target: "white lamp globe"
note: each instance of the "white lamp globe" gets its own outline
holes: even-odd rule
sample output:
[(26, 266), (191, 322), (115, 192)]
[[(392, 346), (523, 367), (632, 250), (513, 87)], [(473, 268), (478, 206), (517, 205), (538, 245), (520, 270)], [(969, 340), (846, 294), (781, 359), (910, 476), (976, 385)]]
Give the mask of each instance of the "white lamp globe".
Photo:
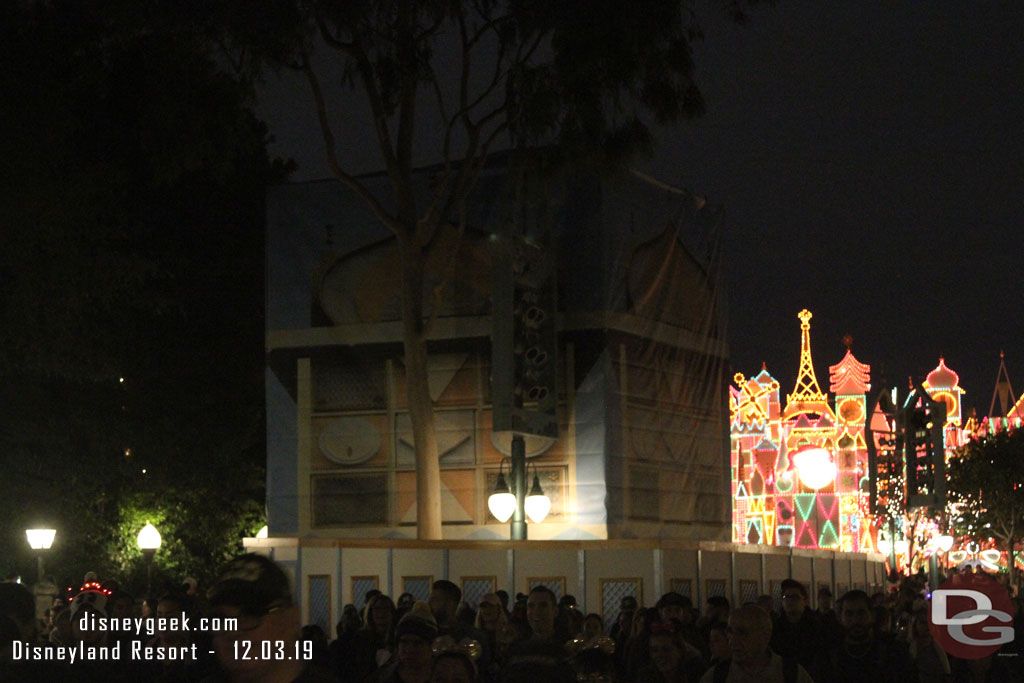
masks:
[(30, 547), (34, 550), (45, 550), (51, 548), (56, 532), (54, 529), (27, 529), (26, 534)]
[(525, 501), (525, 511), (530, 520), (536, 523), (540, 523), (545, 519), (551, 508), (551, 501), (543, 492), (540, 485), (539, 477), (535, 474), (531, 490)]
[(516, 507), (516, 500), (514, 495), (507, 491), (505, 492), (497, 492), (490, 495), (488, 499), (488, 507), (494, 517), (501, 523), (507, 522), (511, 517)]
[(139, 533), (137, 537), (137, 543), (139, 548), (143, 550), (157, 550), (161, 545), (162, 540), (160, 534), (152, 524), (148, 522)]

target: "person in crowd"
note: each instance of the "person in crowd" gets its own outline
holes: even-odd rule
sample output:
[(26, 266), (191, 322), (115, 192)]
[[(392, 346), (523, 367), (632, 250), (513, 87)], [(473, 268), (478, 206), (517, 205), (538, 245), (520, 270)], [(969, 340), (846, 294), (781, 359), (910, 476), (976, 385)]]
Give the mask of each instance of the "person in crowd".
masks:
[(52, 627), (49, 632), (46, 644), (58, 646), (63, 645), (67, 646), (70, 642), (71, 634), (70, 609), (65, 606), (60, 608), (50, 608), (55, 611), (52, 620)]
[(813, 683), (813, 679), (803, 667), (793, 658), (784, 659), (771, 650), (772, 617), (755, 604), (747, 604), (733, 611), (728, 618), (730, 659), (719, 663), (704, 674), (701, 683), (763, 683), (767, 681), (783, 681), (787, 683)]
[(822, 650), (818, 659), (816, 674), (820, 680), (838, 683), (912, 683), (918, 680), (917, 672), (906, 646), (888, 633), (882, 633), (877, 630), (872, 599), (861, 590), (849, 590), (838, 601), (837, 611), (842, 632), (837, 639)]
[(364, 622), (354, 638), (350, 655), (346, 665), (347, 669), (346, 678), (355, 681), (361, 681), (378, 668), (390, 660), (395, 650), (394, 635), (396, 607), (387, 595), (380, 593), (371, 598), (365, 609)]
[(710, 656), (708, 663), (711, 668), (731, 658), (731, 648), (729, 644), (729, 630), (728, 625), (718, 624), (711, 627), (709, 634), (708, 649)]
[(923, 682), (948, 683), (952, 681), (952, 676), (949, 659), (946, 653), (933, 638), (929, 627), (927, 614), (928, 604), (925, 600), (921, 599), (914, 606), (913, 613), (906, 632), (902, 636), (907, 644), (909, 654), (913, 660), (918, 673), (919, 680)]
[(336, 626), (336, 639), (330, 642), (329, 650), (331, 669), (339, 680), (345, 683), (362, 683), (358, 672), (358, 668), (352, 664), (357, 658), (357, 640), (362, 624), (358, 609), (352, 604), (346, 604), (343, 608), (341, 618)]
[(605, 636), (604, 622), (600, 614), (594, 613), (590, 613), (585, 616), (582, 636), (587, 641), (593, 641), (600, 637)]
[(17, 629), (22, 641), (27, 642), (32, 642), (36, 640), (37, 625), (35, 617), (35, 600), (30, 590), (20, 583), (2, 582), (0, 586), (0, 616), (9, 618)]
[(688, 644), (682, 637), (678, 621), (655, 621), (650, 628), (650, 633), (646, 641), (649, 652), (647, 662), (627, 679), (639, 683), (697, 683), (704, 670), (704, 661), (699, 651)]
[(557, 680), (568, 675), (570, 681), (574, 675), (566, 646), (568, 635), (564, 626), (558, 623), (558, 608), (556, 595), (546, 586), (536, 585), (527, 596), (526, 617), (530, 635), (511, 644), (507, 652), (507, 662), (501, 671), (500, 680), (529, 680), (538, 681)]
[(509, 603), (510, 597), (507, 591), (500, 589), (495, 591), (495, 595), (500, 599), (502, 609), (506, 612), (506, 616), (510, 616)]
[(698, 646), (706, 660), (710, 657), (707, 646), (710, 630), (717, 623), (727, 624), (729, 618), (730, 610), (729, 600), (723, 596), (715, 595), (707, 597), (704, 614), (697, 621), (696, 626), (699, 636)]
[(459, 649), (449, 649), (439, 653), (433, 658), (431, 683), (477, 683), (479, 680), (475, 663), (469, 655)]
[(457, 619), (457, 611), (461, 601), (462, 595), (461, 589), (451, 581), (441, 579), (433, 583), (428, 602), (437, 624), (439, 637), (449, 637), (456, 644), (465, 644), (466, 641), (473, 640), (479, 643), (481, 650), (479, 665), (485, 669), (490, 663), (490, 654), (486, 646), (486, 635), (470, 623), (466, 623)]
[[(275, 562), (261, 555), (251, 553), (239, 556), (229, 562), (206, 595), (210, 617), (237, 619), (237, 630), (220, 631), (212, 635), (212, 647), (216, 655), (217, 669), (203, 679), (203, 683), (236, 683), (242, 681), (257, 683), (283, 682), (298, 683), (325, 683), (334, 679), (305, 658), (300, 642), (299, 611), (293, 600), (287, 576)], [(273, 643), (275, 649), (293, 656), (286, 659), (245, 657), (245, 648), (265, 642)]]
[(663, 595), (656, 604), (659, 616), (661, 621), (677, 621), (679, 625), (679, 631), (682, 638), (690, 645), (694, 647), (699, 651), (703, 651), (704, 647), (700, 633), (696, 626), (696, 616), (691, 600), (677, 592), (672, 591)]
[(767, 613), (773, 616), (775, 616), (774, 601), (771, 595), (765, 594), (760, 594), (756, 600), (756, 604), (760, 607)]
[(782, 611), (774, 619), (771, 641), (771, 650), (783, 657), (795, 657), (804, 668), (809, 670), (813, 669), (814, 661), (824, 644), (824, 635), (821, 623), (816, 613), (809, 608), (807, 591), (803, 583), (788, 577), (781, 582)]
[(396, 604), (396, 610), (403, 610), (407, 612), (413, 605), (417, 601), (413, 593), (405, 592), (398, 597)]
[(835, 615), (835, 611), (833, 603), (833, 595), (831, 590), (827, 586), (823, 586), (818, 590), (817, 597), (817, 611), (819, 616), (826, 617)]
[(189, 576), (184, 579), (182, 583), (180, 597), (181, 606), (187, 616), (199, 615), (200, 607), (199, 582), (193, 577)]
[(632, 680), (638, 671), (650, 662), (648, 640), (651, 633), (651, 625), (659, 621), (659, 610), (655, 608), (639, 608), (635, 614), (633, 620), (633, 629), (625, 645), (624, 657), (621, 659), (623, 666), (620, 672), (625, 680)]
[(478, 605), (475, 626), (483, 635), (485, 640), (483, 644), (490, 654), (490, 661), (487, 666), (482, 667), (483, 672), (488, 675), (495, 674), (504, 662), (508, 646), (518, 638), (518, 632), (510, 623), (497, 595), (493, 593), (488, 593), (481, 598)]
[(432, 646), (439, 633), (438, 626), (428, 603), (417, 602), (398, 623), (395, 630), (396, 656), (367, 679), (367, 683), (427, 683), (432, 678)]
[(576, 674), (576, 681), (583, 683), (614, 683), (618, 680), (614, 658), (609, 654), (600, 648), (590, 647), (580, 650), (573, 658), (572, 664)]
[(616, 641), (617, 645), (623, 645), (631, 632), (632, 628), (632, 619), (638, 607), (637, 599), (631, 595), (621, 597), (619, 608), (619, 612), (616, 621), (612, 626), (609, 635)]

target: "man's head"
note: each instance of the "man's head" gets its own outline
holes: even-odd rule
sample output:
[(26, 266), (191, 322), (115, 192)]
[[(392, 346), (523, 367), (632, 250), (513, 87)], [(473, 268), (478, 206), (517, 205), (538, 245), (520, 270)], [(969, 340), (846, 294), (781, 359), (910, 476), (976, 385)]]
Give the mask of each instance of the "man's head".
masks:
[(229, 562), (207, 594), (210, 616), (225, 619), (237, 619), (237, 630), (215, 632), (213, 644), (219, 661), (232, 679), (261, 676), (265, 672), (301, 669), (300, 662), (248, 660), (236, 658), (233, 647), (235, 641), (268, 642), (283, 641), (286, 653), (300, 636), (299, 613), (293, 602), (288, 579), (283, 570), (269, 558), (256, 554), (245, 554)]
[(30, 641), (34, 639), (37, 627), (35, 616), (35, 600), (30, 590), (26, 587), (18, 583), (0, 583), (0, 616), (7, 616), (17, 628), (23, 641)]
[(558, 607), (566, 610), (575, 609), (577, 605), (576, 597), (570, 594), (566, 594), (561, 597), (558, 602)]
[(462, 594), (461, 589), (451, 581), (445, 580), (434, 581), (428, 600), (431, 611), (438, 624), (444, 626), (454, 621), (456, 613)]
[(160, 597), (157, 602), (156, 616), (159, 635), (166, 645), (186, 644), (188, 638), (181, 621), (184, 612), (181, 599), (177, 594), (169, 593)]
[(400, 595), (397, 601), (397, 609), (406, 611), (412, 607), (416, 600), (414, 594), (407, 592)]
[(817, 596), (818, 609), (824, 612), (830, 610), (832, 607), (833, 596), (831, 590), (825, 586), (819, 589)]
[(782, 581), (780, 586), (782, 603), (782, 610), (785, 617), (789, 620), (794, 622), (799, 620), (802, 616), (807, 606), (807, 591), (803, 584), (791, 578), (787, 578)]
[(418, 601), (404, 617), (398, 623), (395, 634), (398, 658), (401, 667), (421, 671), (430, 671), (432, 653), (431, 646), (438, 633), (438, 625), (434, 617), (430, 606)]
[(651, 632), (648, 638), (648, 654), (653, 664), (666, 678), (677, 670), (683, 657), (684, 647), (680, 634), (676, 631), (674, 623), (662, 621), (652, 624)]
[(692, 602), (684, 596), (676, 592), (670, 592), (663, 595), (656, 604), (659, 616), (662, 621), (667, 621), (674, 619), (686, 624), (692, 619)]
[(710, 596), (706, 601), (706, 609), (705, 616), (710, 623), (719, 622), (726, 622), (728, 618), (730, 605), (728, 599), (723, 596), (718, 595)]
[(729, 644), (731, 649), (733, 661), (742, 667), (758, 663), (770, 657), (769, 643), (771, 638), (772, 626), (771, 616), (755, 604), (747, 604), (732, 612), (728, 619), (729, 631)]
[(547, 586), (539, 585), (533, 588), (528, 595), (526, 609), (528, 623), (535, 636), (545, 638), (553, 636), (555, 619), (558, 613), (557, 600), (555, 594)]
[(135, 601), (132, 595), (123, 590), (119, 590), (111, 595), (108, 600), (108, 610), (111, 617), (118, 618), (131, 618), (134, 614), (134, 609)]
[(870, 642), (873, 636), (874, 611), (870, 597), (861, 590), (852, 590), (845, 593), (839, 600), (837, 609), (839, 621), (843, 629), (846, 642), (853, 644), (864, 644)]

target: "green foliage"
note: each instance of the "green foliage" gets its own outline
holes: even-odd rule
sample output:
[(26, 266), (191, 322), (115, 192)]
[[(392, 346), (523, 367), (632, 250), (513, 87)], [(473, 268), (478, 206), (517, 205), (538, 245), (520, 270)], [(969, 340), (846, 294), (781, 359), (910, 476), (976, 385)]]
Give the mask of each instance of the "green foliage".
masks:
[(985, 438), (972, 441), (951, 460), (948, 469), (951, 517), (956, 533), (980, 542), (995, 538), (1005, 550), (1024, 536), (1024, 430), (1017, 430), (1011, 433), (1002, 432)]
[(0, 252), (0, 402), (5, 412), (0, 437), (0, 552), (10, 569), (33, 575), (23, 529), (39, 523), (56, 526), (59, 534), (45, 566), (63, 582), (78, 583), (86, 570), (128, 582), (141, 591), (134, 525), (144, 518), (159, 519), (166, 546), (157, 555), (153, 569), (171, 576), (209, 576), (210, 566), (239, 548), (239, 538), (255, 531), (263, 502), (262, 318), (263, 190), (266, 183), (282, 179), (285, 167), (266, 158), (266, 127), (250, 112), (250, 86), (219, 66), (212, 42), (182, 13), (160, 12), (161, 4), (161, 3), (13, 2), (0, 7), (0, 101), (4, 101), (6, 132), (0, 139), (0, 226), (6, 245)]

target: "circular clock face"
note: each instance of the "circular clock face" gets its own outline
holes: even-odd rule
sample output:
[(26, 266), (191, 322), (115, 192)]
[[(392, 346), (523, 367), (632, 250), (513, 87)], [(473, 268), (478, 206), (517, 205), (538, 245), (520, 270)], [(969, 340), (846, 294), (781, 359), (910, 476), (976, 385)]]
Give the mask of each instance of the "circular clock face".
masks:
[(864, 414), (864, 410), (860, 402), (854, 399), (848, 399), (840, 404), (839, 411), (841, 416), (846, 422), (851, 423), (856, 422), (863, 418)]

